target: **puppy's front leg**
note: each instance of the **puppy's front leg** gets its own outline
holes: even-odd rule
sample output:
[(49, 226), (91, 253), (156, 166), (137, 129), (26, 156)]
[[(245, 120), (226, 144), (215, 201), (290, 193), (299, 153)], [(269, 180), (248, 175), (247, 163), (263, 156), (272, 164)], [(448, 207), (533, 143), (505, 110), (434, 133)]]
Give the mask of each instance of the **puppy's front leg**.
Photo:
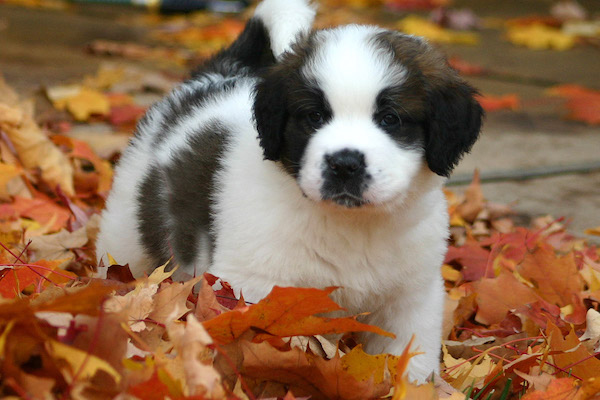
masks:
[(398, 355), (402, 353), (414, 334), (415, 338), (410, 351), (423, 353), (411, 358), (408, 368), (408, 377), (410, 381), (425, 382), (432, 372), (439, 373), (441, 340), (441, 333), (443, 314), (443, 306), (445, 295), (442, 279), (438, 278), (419, 288), (406, 293), (402, 293), (395, 296), (387, 296), (386, 300), (379, 309), (370, 315), (367, 322), (380, 327), (397, 335), (394, 340), (373, 334), (365, 335), (366, 351), (372, 354), (387, 353)]

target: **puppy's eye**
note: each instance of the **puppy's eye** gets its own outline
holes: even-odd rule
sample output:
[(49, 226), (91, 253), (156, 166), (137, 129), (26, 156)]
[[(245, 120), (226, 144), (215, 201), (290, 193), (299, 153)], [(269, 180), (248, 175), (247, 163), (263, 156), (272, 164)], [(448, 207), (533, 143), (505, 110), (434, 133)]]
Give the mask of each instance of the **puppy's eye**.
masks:
[(314, 111), (307, 114), (307, 119), (310, 124), (314, 127), (320, 127), (324, 122), (324, 117), (322, 113), (317, 111)]
[(397, 125), (401, 122), (399, 117), (395, 114), (391, 113), (387, 113), (382, 116), (379, 120), (379, 125), (383, 127), (392, 127)]

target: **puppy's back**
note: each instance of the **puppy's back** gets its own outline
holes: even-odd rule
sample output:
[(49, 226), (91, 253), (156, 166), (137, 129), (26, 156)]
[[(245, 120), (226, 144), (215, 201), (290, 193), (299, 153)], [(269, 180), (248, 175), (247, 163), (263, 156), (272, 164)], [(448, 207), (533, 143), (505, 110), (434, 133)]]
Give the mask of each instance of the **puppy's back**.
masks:
[[(296, 36), (310, 29), (315, 12), (307, 0), (266, 0), (258, 6), (255, 16), (249, 20), (244, 30), (232, 45), (218, 53), (194, 71), (191, 78), (149, 109), (136, 128), (136, 132), (115, 170), (115, 179), (102, 218), (96, 249), (97, 258), (105, 267), (109, 265), (108, 253), (119, 263), (128, 263), (134, 275), (139, 276), (172, 258), (183, 267), (196, 266), (195, 273), (201, 273), (208, 268), (213, 242), (210, 232), (211, 218), (211, 204), (215, 173), (221, 168), (220, 160), (231, 135), (250, 131), (255, 136), (251, 112), (253, 89), (261, 70), (273, 64), (276, 56), (287, 50)], [(98, 275), (103, 278), (106, 274), (106, 268), (99, 268)]]

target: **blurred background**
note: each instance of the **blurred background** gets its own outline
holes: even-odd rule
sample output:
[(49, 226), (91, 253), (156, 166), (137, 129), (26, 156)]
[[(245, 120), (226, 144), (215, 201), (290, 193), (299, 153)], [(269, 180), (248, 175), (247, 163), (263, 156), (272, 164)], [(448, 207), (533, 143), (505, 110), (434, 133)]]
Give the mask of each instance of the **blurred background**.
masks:
[[(493, 202), (510, 204), (517, 214), (515, 219), (524, 224), (540, 216), (564, 217), (572, 232), (578, 235), (593, 234), (600, 221), (600, 2), (596, 0), (566, 1), (542, 0), (321, 0), (317, 22), (319, 28), (348, 23), (375, 24), (426, 37), (444, 49), (452, 65), (481, 91), (480, 101), (487, 112), (482, 138), (455, 171), (449, 183), (451, 191), (463, 192), (478, 169), (485, 197)], [(35, 120), (46, 132), (85, 141), (102, 159), (115, 160), (129, 138), (137, 120), (147, 107), (188, 76), (190, 69), (235, 38), (252, 12), (255, 3), (243, 1), (160, 0), (67, 1), (63, 0), (0, 0), (0, 73), (21, 98), (35, 98)]]

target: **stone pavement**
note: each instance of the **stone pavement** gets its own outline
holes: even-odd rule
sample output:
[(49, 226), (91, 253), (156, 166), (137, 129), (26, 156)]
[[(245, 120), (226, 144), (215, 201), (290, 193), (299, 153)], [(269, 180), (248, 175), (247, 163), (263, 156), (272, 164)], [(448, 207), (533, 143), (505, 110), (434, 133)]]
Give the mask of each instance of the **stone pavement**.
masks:
[[(481, 65), (495, 72), (493, 76), (468, 79), (485, 94), (501, 95), (509, 93), (519, 93), (523, 106), (519, 111), (499, 111), (488, 114), (481, 139), (456, 170), (452, 178), (454, 183), (465, 182), (477, 167), (483, 176), (494, 180), (483, 184), (484, 193), (489, 200), (502, 203), (515, 203), (515, 209), (524, 219), (547, 214), (570, 219), (572, 232), (581, 236), (584, 229), (600, 226), (600, 128), (562, 119), (564, 111), (557, 102), (544, 96), (543, 91), (551, 84), (576, 83), (600, 90), (600, 52), (598, 48), (583, 46), (562, 52), (530, 50), (516, 47), (505, 41), (500, 30), (484, 29), (481, 33), (484, 45), (474, 46), (444, 45), (449, 55), (457, 55), (467, 61)], [(11, 84), (24, 95), (35, 94), (40, 86), (77, 81), (85, 74), (94, 72), (104, 59), (86, 54), (82, 50), (86, 44), (95, 39), (144, 42), (148, 40), (143, 27), (126, 25), (114, 21), (115, 14), (137, 12), (129, 8), (98, 6), (80, 7), (80, 12), (70, 13), (49, 10), (29, 9), (0, 5), (0, 70)], [(457, 0), (456, 7), (469, 7), (482, 17), (515, 17), (532, 14), (545, 14), (553, 2), (542, 0)], [(590, 11), (598, 13), (597, 0), (583, 0), (582, 4)], [(458, 184), (452, 190), (462, 190), (466, 185)], [(514, 180), (524, 176), (531, 177), (525, 180)]]

